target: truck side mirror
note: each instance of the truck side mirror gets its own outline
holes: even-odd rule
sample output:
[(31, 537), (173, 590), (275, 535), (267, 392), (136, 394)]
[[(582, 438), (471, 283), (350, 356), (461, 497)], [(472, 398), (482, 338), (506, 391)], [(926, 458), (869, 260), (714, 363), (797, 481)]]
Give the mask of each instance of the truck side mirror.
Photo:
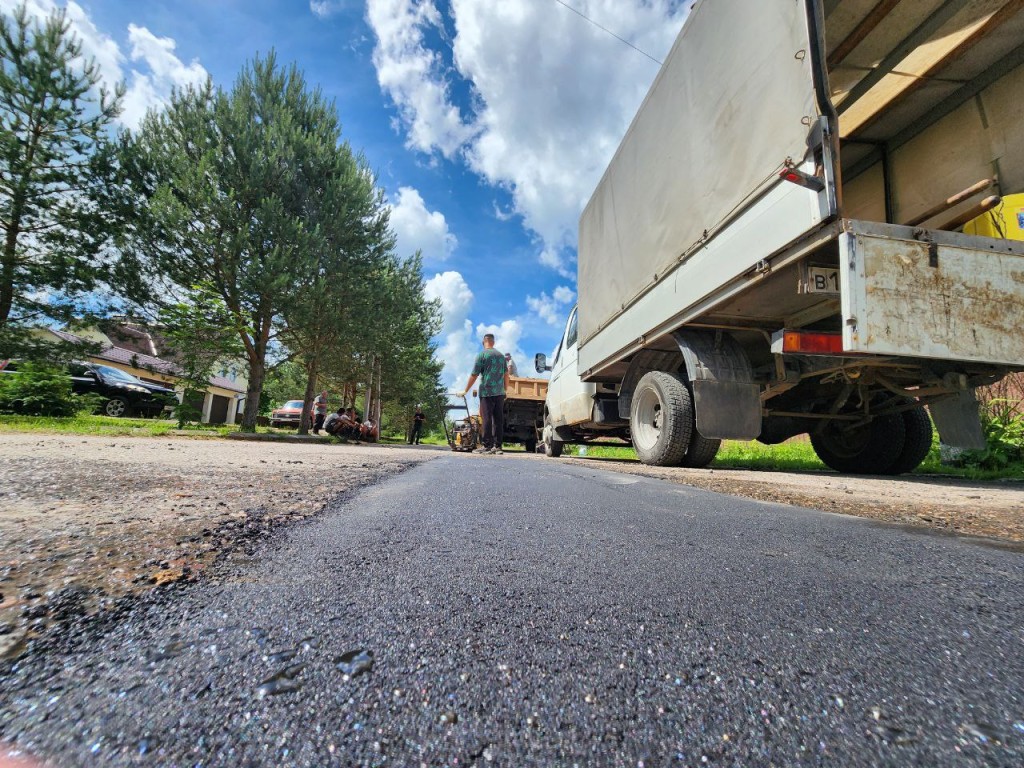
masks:
[(538, 374), (553, 370), (547, 364), (546, 354), (542, 353), (537, 353), (535, 356), (535, 368)]

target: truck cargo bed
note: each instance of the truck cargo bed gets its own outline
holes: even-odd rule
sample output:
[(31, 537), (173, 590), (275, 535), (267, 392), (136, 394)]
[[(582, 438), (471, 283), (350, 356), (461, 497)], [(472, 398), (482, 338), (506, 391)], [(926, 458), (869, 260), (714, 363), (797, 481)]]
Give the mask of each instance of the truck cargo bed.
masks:
[[(1021, 246), (1007, 237), (979, 238), (958, 233), (982, 200), (1024, 191), (1024, 7), (1017, 0), (932, 0), (882, 4), (874, 0), (763, 0), (705, 0), (697, 4), (581, 218), (579, 266), (579, 375), (586, 381), (616, 381), (640, 349), (673, 349), (672, 332), (687, 324), (754, 334), (801, 327), (842, 332), (845, 352), (1023, 366), (1024, 356), (1016, 320), (1022, 313)], [(984, 232), (1007, 234), (1006, 210), (996, 207)]]

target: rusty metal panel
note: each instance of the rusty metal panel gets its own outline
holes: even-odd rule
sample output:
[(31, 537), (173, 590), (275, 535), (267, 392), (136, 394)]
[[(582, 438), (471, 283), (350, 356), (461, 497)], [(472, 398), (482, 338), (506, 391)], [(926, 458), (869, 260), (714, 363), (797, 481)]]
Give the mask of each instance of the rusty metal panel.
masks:
[(929, 232), (917, 238), (911, 228), (846, 221), (847, 229), (840, 239), (842, 304), (844, 323), (844, 349), (853, 352), (1024, 366), (1024, 247), (1019, 244), (953, 233)]

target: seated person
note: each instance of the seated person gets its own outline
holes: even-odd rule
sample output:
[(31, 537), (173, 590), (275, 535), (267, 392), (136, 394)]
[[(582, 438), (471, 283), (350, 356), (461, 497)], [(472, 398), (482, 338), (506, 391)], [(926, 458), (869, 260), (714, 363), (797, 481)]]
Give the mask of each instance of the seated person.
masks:
[(379, 432), (375, 422), (370, 416), (361, 424), (361, 437), (368, 442), (376, 442), (379, 436)]
[(336, 413), (331, 413), (325, 420), (322, 427), (323, 431), (330, 435), (335, 435), (341, 427), (341, 418), (345, 411), (344, 407), (340, 407)]
[(343, 412), (339, 418), (339, 426), (335, 434), (341, 437), (358, 439), (360, 432), (359, 425), (354, 408), (349, 408)]

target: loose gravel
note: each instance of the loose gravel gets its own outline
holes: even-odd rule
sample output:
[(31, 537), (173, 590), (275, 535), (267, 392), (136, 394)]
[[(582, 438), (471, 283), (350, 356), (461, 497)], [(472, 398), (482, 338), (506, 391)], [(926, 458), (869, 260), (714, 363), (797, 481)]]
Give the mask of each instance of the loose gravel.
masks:
[(196, 575), (218, 557), (241, 556), (278, 525), (320, 512), (328, 501), (438, 455), (438, 450), (400, 446), (271, 443), (238, 441), (0, 434), (0, 659), (21, 653), (28, 641), (44, 633), (53, 621), (111, 606), (118, 598)]

